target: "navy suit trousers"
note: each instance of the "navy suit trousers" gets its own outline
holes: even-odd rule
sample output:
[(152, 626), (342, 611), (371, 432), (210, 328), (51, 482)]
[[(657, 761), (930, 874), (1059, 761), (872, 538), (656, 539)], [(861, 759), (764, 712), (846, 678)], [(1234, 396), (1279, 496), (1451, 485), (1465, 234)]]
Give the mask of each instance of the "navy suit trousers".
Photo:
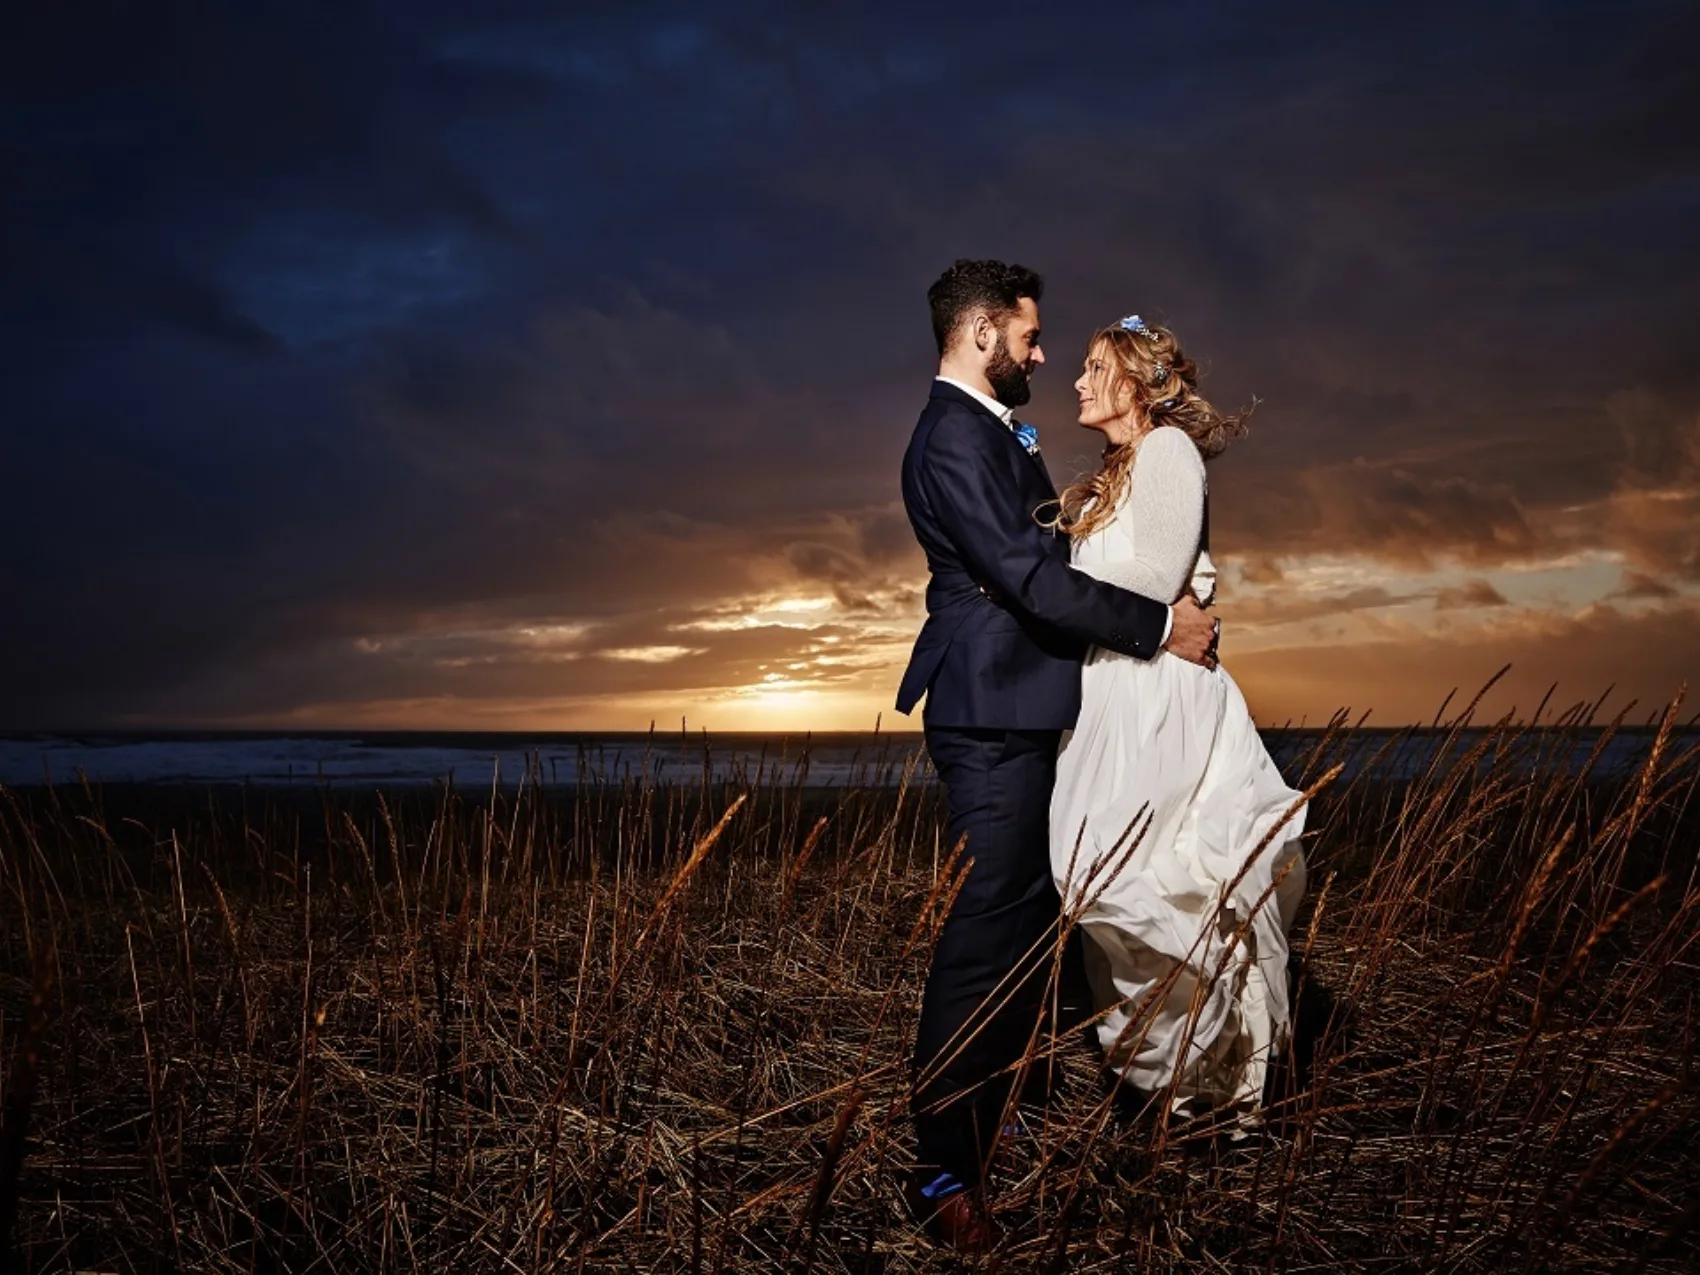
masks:
[(917, 1035), (912, 1106), (918, 1138), (918, 1170), (923, 1181), (943, 1169), (966, 1183), (979, 1182), (1014, 1077), (995, 1074), (1022, 1056), (1046, 1004), (1045, 990), (1052, 971), (1052, 942), (1060, 906), (1048, 859), (1048, 817), (1060, 732), (927, 726), (925, 737), (931, 760), (946, 793), (949, 846), (966, 834), (965, 856), (974, 862), (941, 932), (927, 977)]

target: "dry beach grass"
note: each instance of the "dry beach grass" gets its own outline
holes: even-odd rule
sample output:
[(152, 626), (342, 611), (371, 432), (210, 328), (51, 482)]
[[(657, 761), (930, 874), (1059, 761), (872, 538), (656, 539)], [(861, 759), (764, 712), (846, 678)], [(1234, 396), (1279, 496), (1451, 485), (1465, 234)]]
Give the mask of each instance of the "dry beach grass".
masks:
[[(744, 782), (660, 785), (624, 776), (578, 786), (360, 797), (234, 793), (151, 805), (85, 787), (0, 793), (0, 1044), (8, 1061), (0, 1162), (0, 1225), (14, 1203), (17, 1269), (257, 1271), (930, 1270), (957, 1264), (922, 1241), (900, 1207), (907, 1055), (929, 941), (953, 883), (952, 847), (940, 845), (938, 798), (895, 740), (871, 751), (857, 783), (813, 789), (794, 758)], [(1077, 1034), (1034, 1046), (1058, 1059), (1067, 1083), (1001, 1151), (994, 1200), (1007, 1239), (987, 1264), (1005, 1270), (1690, 1270), (1699, 1262), (1694, 1001), (1700, 920), (1695, 756), (1672, 707), (1638, 770), (1612, 776), (1552, 763), (1590, 710), (1461, 734), (1414, 775), (1390, 765), (1400, 741), (1319, 791), (1307, 840), (1312, 890), (1293, 939), (1301, 1028), (1272, 1082), (1269, 1126), (1237, 1141), (1202, 1119), (1165, 1121), (1106, 1087)], [(1290, 778), (1318, 782), (1353, 739), (1344, 723), (1317, 738)]]

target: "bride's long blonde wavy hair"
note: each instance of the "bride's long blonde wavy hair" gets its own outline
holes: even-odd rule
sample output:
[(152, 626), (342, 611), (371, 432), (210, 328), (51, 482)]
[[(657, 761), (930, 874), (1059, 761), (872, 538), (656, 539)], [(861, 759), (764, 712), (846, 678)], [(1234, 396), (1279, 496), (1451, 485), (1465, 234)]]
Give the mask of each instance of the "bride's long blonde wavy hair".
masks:
[[(1222, 413), (1197, 392), (1197, 365), (1183, 352), (1170, 329), (1132, 317), (1096, 331), (1088, 344), (1088, 359), (1102, 363), (1095, 390), (1099, 398), (1148, 421), (1148, 430), (1171, 424), (1189, 435), (1206, 462), (1221, 453), (1232, 439), (1245, 433), (1245, 424), (1256, 404), (1236, 416)], [(1084, 537), (1108, 522), (1128, 488), (1141, 435), (1130, 442), (1106, 447), (1101, 470), (1064, 488), (1049, 517), (1040, 514), (1041, 524), (1077, 537)]]

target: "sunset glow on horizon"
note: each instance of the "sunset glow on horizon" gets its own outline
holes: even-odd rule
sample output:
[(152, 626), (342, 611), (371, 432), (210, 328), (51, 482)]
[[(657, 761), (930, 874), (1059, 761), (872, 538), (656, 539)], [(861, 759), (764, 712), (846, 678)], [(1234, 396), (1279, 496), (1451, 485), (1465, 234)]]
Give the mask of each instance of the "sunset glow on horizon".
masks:
[[(1513, 667), (1479, 708), (1483, 720), (1514, 711), (1527, 715), (1553, 689), (1547, 713), (1612, 691), (1601, 712), (1607, 718), (1634, 698), (1644, 718), (1678, 691), (1689, 652), (1680, 640), (1647, 652), (1628, 673), (1610, 668), (1611, 634), (1628, 626), (1680, 626), (1698, 603), (1690, 587), (1651, 590), (1621, 552), (1587, 549), (1495, 563), (1436, 561), (1423, 568), (1386, 564), (1373, 556), (1325, 554), (1279, 559), (1249, 569), (1228, 550), (1218, 550), (1220, 611), (1228, 625), (1223, 658), (1263, 725), (1325, 723), (1337, 709), (1384, 726), (1429, 721), (1455, 688), (1465, 701), (1506, 663)], [(428, 666), (442, 686), (468, 684), (459, 694), (301, 705), (282, 715), (199, 718), (197, 725), (238, 727), (639, 731), (651, 728), (726, 731), (916, 731), (921, 717), (897, 714), (890, 703), (922, 614), (913, 594), (878, 612), (819, 595), (771, 593), (726, 600), (693, 617), (661, 619), (637, 642), (630, 627), (550, 620), (482, 630), (463, 628), (357, 638), (353, 647), (368, 659)], [(478, 690), (479, 672), (534, 684), (537, 690), (505, 697)], [(1331, 689), (1361, 689), (1362, 698), (1327, 700)], [(574, 690), (559, 691), (563, 669)]]

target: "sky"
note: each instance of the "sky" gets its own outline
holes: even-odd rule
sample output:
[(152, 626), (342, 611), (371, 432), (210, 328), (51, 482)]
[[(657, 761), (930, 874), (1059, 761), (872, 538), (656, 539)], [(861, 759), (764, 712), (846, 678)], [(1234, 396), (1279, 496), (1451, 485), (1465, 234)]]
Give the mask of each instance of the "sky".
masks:
[(1494, 715), (1601, 698), (1641, 720), (1700, 674), (1700, 321), (1700, 9), (1677, 3), (924, 5), (726, 3), (672, 7), (409, 3), (33, 5), (0, 51), (0, 374), (0, 730), (198, 727), (545, 729), (916, 729), (891, 703), (922, 613), (925, 567), (900, 507), (898, 465), (936, 366), (924, 291), (952, 258), (995, 256), (1042, 272), (1045, 365), (1026, 409), (1059, 480), (1095, 465), (1069, 389), (1091, 330), (1131, 311), (1167, 323), (1204, 369), (1203, 392), (1228, 409), (1257, 401), (1249, 435), (1211, 465), (1212, 550), (1221, 567), (1222, 655), (1260, 722), (1421, 721), (1511, 664), (1480, 711)]

